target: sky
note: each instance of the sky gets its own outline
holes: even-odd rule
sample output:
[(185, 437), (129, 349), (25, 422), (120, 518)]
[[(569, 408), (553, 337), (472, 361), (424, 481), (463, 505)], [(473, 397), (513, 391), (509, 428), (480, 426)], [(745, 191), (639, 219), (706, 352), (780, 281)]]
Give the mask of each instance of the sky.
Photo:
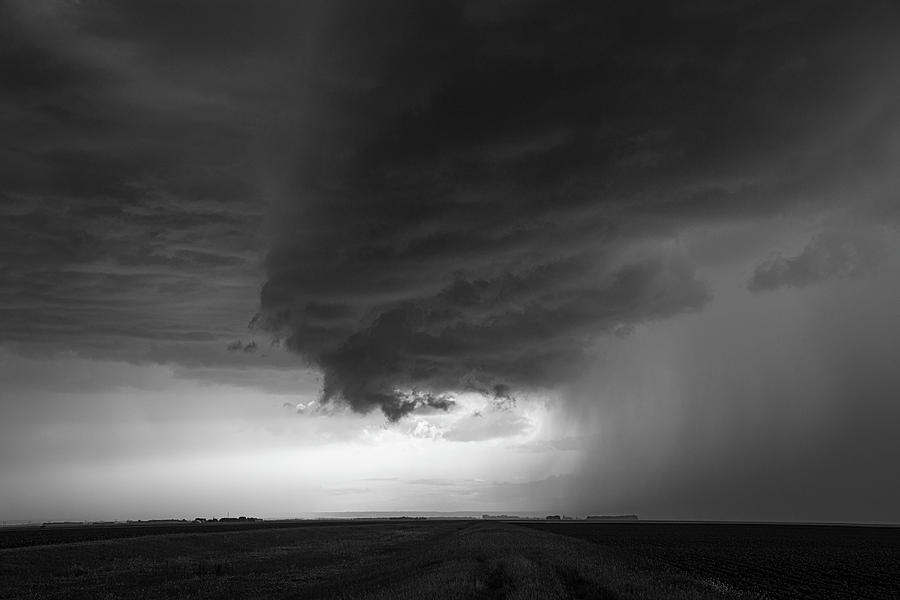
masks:
[(900, 7), (890, 0), (855, 3), (816, 1), (551, 2), (538, 0), (212, 1), (5, 0), (0, 7), (0, 520), (78, 520), (246, 515), (281, 517), (340, 511), (471, 511), (493, 513), (635, 514), (650, 519), (900, 522), (900, 369), (900, 68)]

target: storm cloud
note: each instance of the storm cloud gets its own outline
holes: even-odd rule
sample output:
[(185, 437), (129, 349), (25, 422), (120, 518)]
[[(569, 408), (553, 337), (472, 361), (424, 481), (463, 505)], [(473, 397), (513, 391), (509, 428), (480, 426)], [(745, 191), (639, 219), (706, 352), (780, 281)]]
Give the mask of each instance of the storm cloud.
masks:
[[(17, 515), (83, 520), (101, 497), (114, 515), (175, 505), (194, 489), (198, 514), (239, 498), (287, 511), (312, 510), (323, 488), (370, 491), (344, 503), (348, 510), (435, 508), (576, 510), (581, 514), (637, 513), (646, 518), (897, 520), (896, 449), (900, 222), (900, 6), (897, 2), (769, 1), (325, 0), (8, 0), (0, 2), (0, 403), (0, 503)], [(360, 483), (387, 481), (456, 481), (457, 496), (434, 487), (419, 495), (408, 485)], [(237, 464), (248, 477), (222, 488)], [(309, 483), (305, 498), (293, 484), (300, 478)]]
[[(592, 358), (597, 337), (628, 334), (635, 326), (702, 308), (712, 297), (690, 256), (678, 249), (678, 237), (690, 228), (737, 219), (768, 218), (795, 211), (824, 212), (845, 204), (829, 186), (847, 174), (844, 150), (883, 144), (870, 122), (892, 118), (882, 89), (864, 98), (836, 85), (875, 89), (879, 51), (896, 51), (895, 43), (877, 34), (898, 17), (890, 6), (874, 4), (850, 19), (830, 5), (745, 3), (728, 8), (698, 3), (678, 9), (668, 4), (573, 3), (564, 9), (542, 2), (482, 3), (397, 1), (363, 6), (336, 3), (319, 13), (304, 51), (302, 111), (272, 143), (271, 185), (277, 189), (275, 233), (255, 327), (272, 333), (324, 375), (322, 401), (343, 401), (362, 413), (379, 407), (393, 420), (419, 405), (402, 398), (505, 386), (514, 392), (555, 387), (575, 377)], [(812, 281), (852, 267), (848, 254), (822, 237), (802, 256), (761, 265), (750, 288), (769, 289), (797, 281)], [(851, 54), (844, 49), (866, 30), (871, 42)], [(875, 206), (885, 198), (869, 193), (864, 201)]]
[[(469, 390), (510, 395), (565, 383), (594, 358), (596, 340), (704, 307), (714, 297), (696, 256), (680, 243), (699, 227), (797, 217), (818, 223), (822, 216), (852, 206), (860, 222), (897, 217), (892, 170), (899, 156), (896, 68), (898, 10), (892, 2), (872, 2), (850, 10), (838, 2), (647, 3), (514, 1), (258, 2), (70, 2), (51, 0), (3, 4), (0, 116), (12, 142), (2, 149), (1, 320), (7, 342), (41, 353), (74, 350), (86, 355), (215, 367), (268, 358), (269, 351), (227, 352), (229, 342), (245, 337), (248, 317), (256, 337), (270, 333), (306, 365), (323, 372), (322, 400), (346, 403), (359, 412), (381, 408), (393, 420), (418, 407), (449, 407), (446, 394)], [(853, 259), (817, 240), (796, 258), (776, 258), (758, 268), (749, 287), (758, 290), (802, 284), (844, 273)]]

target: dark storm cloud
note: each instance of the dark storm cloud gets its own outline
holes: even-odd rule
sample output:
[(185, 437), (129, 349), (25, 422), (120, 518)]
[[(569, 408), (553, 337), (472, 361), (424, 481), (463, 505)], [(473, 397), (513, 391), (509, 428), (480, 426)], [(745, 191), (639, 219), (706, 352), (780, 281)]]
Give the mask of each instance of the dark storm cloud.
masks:
[(380, 407), (392, 418), (414, 407), (399, 400), (408, 392), (437, 393), (502, 386), (513, 391), (554, 386), (578, 373), (592, 353), (592, 340), (607, 334), (626, 335), (635, 325), (702, 308), (710, 294), (687, 258), (663, 243), (691, 226), (730, 219), (765, 218), (791, 210), (822, 210), (841, 203), (849, 169), (845, 150), (882, 144), (871, 125), (889, 114), (896, 82), (882, 78), (898, 47), (891, 34), (898, 12), (886, 2), (850, 12), (835, 3), (746, 3), (724, 7), (715, 4), (635, 3), (426, 3), (397, 1), (360, 6), (336, 3), (323, 10), (304, 49), (302, 110), (273, 143), (271, 176), (282, 200), (256, 326), (278, 334), (290, 348), (324, 372), (323, 400), (342, 400), (361, 412)]
[(0, 320), (5, 342), (28, 352), (76, 351), (86, 356), (166, 362), (192, 355), (202, 362), (230, 362), (220, 351), (227, 339), (241, 333), (258, 284), (258, 232), (264, 208), (254, 193), (246, 161), (246, 123), (236, 115), (239, 109), (211, 87), (210, 68), (194, 65), (192, 83), (178, 80), (190, 73), (154, 62), (152, 45), (143, 45), (124, 30), (121, 38), (93, 35), (95, 11), (112, 15), (105, 3), (9, 2), (0, 7), (0, 74), (0, 117), (5, 135), (0, 157)]
[(860, 277), (872, 269), (885, 256), (885, 249), (878, 239), (859, 232), (826, 231), (818, 235), (797, 255), (793, 257), (779, 256), (764, 262), (757, 267), (748, 286), (751, 291), (768, 291), (787, 286), (801, 287), (817, 283), (830, 278), (839, 277)]
[[(307, 363), (324, 371), (323, 396), (365, 411), (380, 407), (393, 419), (417, 407), (447, 408), (444, 392), (478, 389), (507, 399), (522, 389), (552, 386), (578, 372), (598, 335), (625, 335), (640, 323), (699, 309), (711, 296), (688, 258), (671, 241), (696, 224), (828, 208), (853, 195), (885, 212), (894, 190), (884, 183), (898, 153), (886, 129), (897, 121), (897, 9), (887, 1), (850, 9), (840, 3), (595, 3), (418, 1), (352, 2), (22, 2), (0, 6), (0, 118), (8, 140), (0, 150), (2, 186), (0, 325), (8, 342), (164, 361), (232, 364), (249, 356), (224, 350), (242, 331), (256, 297), (258, 252), (269, 246), (255, 327), (272, 332)], [(274, 203), (271, 240), (259, 239), (266, 201)]]
[[(343, 331), (335, 326), (323, 337), (318, 321), (294, 320), (267, 326), (291, 329), (285, 344), (303, 355), (315, 350), (314, 360), (325, 372), (323, 400), (342, 399), (361, 412), (378, 405), (391, 417), (399, 414), (394, 407), (412, 408), (418, 404), (402, 400), (403, 390), (421, 388), (432, 391), (484, 389), (499, 399), (510, 397), (509, 384), (537, 388), (559, 383), (563, 377), (576, 375), (594, 335), (613, 332), (628, 325), (698, 307), (705, 303), (708, 293), (689, 268), (674, 261), (655, 258), (637, 264), (591, 273), (586, 265), (573, 269), (572, 265), (538, 265), (521, 274), (506, 273), (495, 280), (467, 279), (458, 273), (453, 282), (440, 289), (440, 272), (431, 275), (438, 290), (432, 295), (421, 295), (381, 306), (368, 324), (349, 323)], [(357, 299), (363, 323), (366, 306)]]

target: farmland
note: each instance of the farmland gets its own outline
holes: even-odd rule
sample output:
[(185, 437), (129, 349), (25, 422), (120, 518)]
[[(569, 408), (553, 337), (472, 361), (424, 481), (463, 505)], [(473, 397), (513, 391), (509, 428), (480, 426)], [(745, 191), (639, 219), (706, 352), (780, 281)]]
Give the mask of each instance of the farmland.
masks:
[(537, 529), (591, 541), (611, 554), (632, 556), (634, 564), (665, 564), (698, 578), (718, 581), (734, 589), (752, 591), (773, 600), (835, 598), (881, 600), (900, 597), (900, 528), (851, 526), (780, 524), (608, 523), (571, 522), (542, 522), (525, 524)]
[(857, 528), (812, 529), (722, 525), (686, 526), (639, 523), (437, 521), (381, 521), (306, 522), (200, 526), (190, 525), (90, 527), (0, 531), (0, 599), (137, 598), (509, 598), (680, 599), (881, 598), (898, 597), (896, 566), (899, 548), (897, 530)]
[(41, 527), (33, 526), (12, 527), (5, 530), (0, 530), (0, 549), (33, 546), (118, 539), (152, 535), (223, 532), (259, 529), (294, 528), (319, 524), (315, 521), (260, 521), (253, 523), (219, 523), (199, 524), (192, 522), (169, 522), (159, 523), (147, 522), (65, 526), (55, 525)]

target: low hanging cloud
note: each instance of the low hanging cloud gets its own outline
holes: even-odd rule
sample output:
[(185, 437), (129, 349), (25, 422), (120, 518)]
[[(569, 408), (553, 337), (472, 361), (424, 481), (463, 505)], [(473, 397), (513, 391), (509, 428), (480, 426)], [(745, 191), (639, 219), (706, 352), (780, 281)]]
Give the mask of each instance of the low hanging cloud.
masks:
[[(669, 242), (690, 227), (727, 220), (768, 217), (819, 197), (817, 210), (839, 202), (827, 189), (847, 172), (839, 154), (810, 151), (818, 145), (868, 147), (874, 143), (868, 122), (886, 118), (888, 108), (853, 122), (847, 115), (861, 113), (863, 96), (819, 93), (839, 81), (881, 98), (870, 60), (878, 44), (834, 61), (834, 36), (878, 35), (880, 19), (897, 16), (884, 7), (848, 20), (801, 1), (786, 12), (757, 4), (722, 9), (698, 4), (682, 11), (643, 11), (612, 3), (577, 3), (567, 11), (546, 3), (423, 3), (396, 1), (359, 7), (335, 3), (309, 22), (298, 101), (303, 113), (284, 123), (269, 147), (268, 183), (275, 197), (273, 238), (254, 327), (271, 333), (323, 374), (322, 402), (344, 402), (359, 413), (380, 409), (393, 421), (419, 408), (450, 408), (449, 394), (467, 390), (516, 392), (557, 386), (580, 374), (598, 336), (627, 335), (639, 324), (701, 309), (711, 297), (689, 258)], [(846, 269), (849, 256), (825, 243), (805, 256), (760, 267), (753, 289), (771, 289), (795, 280), (821, 278)]]
[[(322, 398), (397, 419), (410, 412), (452, 408), (452, 392), (475, 390), (507, 400), (522, 390), (555, 386), (580, 371), (598, 336), (626, 335), (641, 323), (701, 309), (711, 294), (676, 241), (691, 228), (807, 210), (822, 212), (854, 200), (884, 214), (895, 214), (896, 129), (900, 122), (892, 57), (900, 53), (898, 8), (889, 2), (843, 8), (811, 1), (768, 3), (571, 2), (565, 9), (545, 1), (385, 0), (381, 2), (244, 0), (126, 3), (17, 0), (0, 5), (0, 50), (13, 59), (0, 62), (8, 149), (2, 150), (0, 323), (8, 341), (146, 360), (232, 365), (249, 356), (222, 350), (240, 335), (264, 277), (255, 328), (275, 335), (306, 364), (324, 372)], [(798, 256), (762, 268), (757, 289), (830, 276), (846, 269)], [(261, 274), (258, 254), (268, 252)]]
[(858, 278), (870, 272), (885, 257), (885, 248), (881, 241), (870, 233), (858, 231), (834, 231), (830, 230), (819, 234), (798, 254), (792, 257), (779, 256), (764, 262), (756, 268), (748, 287), (752, 292), (770, 291), (784, 287), (804, 287), (834, 278)]
[(449, 409), (454, 403), (443, 393), (476, 389), (493, 395), (499, 404), (510, 402), (510, 389), (534, 389), (558, 384), (575, 375), (589, 354), (593, 336), (614, 333), (623, 327), (701, 307), (708, 300), (708, 291), (687, 265), (659, 257), (591, 274), (586, 266), (545, 281), (539, 273), (546, 265), (535, 265), (519, 278), (508, 275), (494, 281), (464, 278), (458, 274), (442, 288), (440, 270), (432, 274), (437, 291), (375, 306), (366, 304), (365, 293), (347, 294), (343, 302), (352, 303), (358, 317), (341, 328), (334, 324), (326, 337), (319, 332), (320, 323), (303, 309), (281, 310), (277, 320), (265, 321), (264, 327), (286, 334), (285, 344), (324, 371), (323, 401), (342, 400), (361, 413), (378, 407), (393, 421), (420, 407)]

